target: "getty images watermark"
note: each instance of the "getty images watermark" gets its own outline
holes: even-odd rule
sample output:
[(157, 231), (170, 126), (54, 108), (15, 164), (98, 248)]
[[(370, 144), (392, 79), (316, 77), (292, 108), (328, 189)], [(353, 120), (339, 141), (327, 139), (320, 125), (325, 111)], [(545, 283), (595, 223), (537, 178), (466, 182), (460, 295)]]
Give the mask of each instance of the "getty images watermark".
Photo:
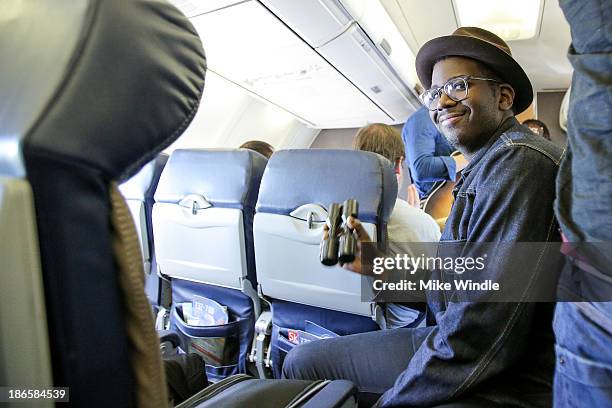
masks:
[[(390, 242), (383, 249), (375, 243), (362, 243), (362, 273), (361, 287), (362, 302), (424, 302), (431, 297), (440, 296), (449, 302), (549, 302), (575, 300), (558, 293), (559, 278), (568, 262), (568, 256), (561, 251), (561, 243), (533, 242), (478, 243), (462, 242), (426, 243), (402, 243)], [(607, 301), (612, 301), (612, 291), (608, 290), (603, 295)], [(599, 253), (612, 253), (604, 251), (597, 247)], [(598, 301), (603, 297), (597, 294)]]
[(372, 273), (380, 278), (373, 280), (372, 286), (374, 290), (379, 291), (383, 290), (414, 291), (418, 290), (423, 291), (456, 290), (487, 291), (500, 289), (499, 283), (488, 279), (483, 282), (478, 282), (471, 279), (454, 279), (449, 282), (431, 278), (414, 280), (402, 279), (398, 282), (383, 280), (383, 274), (391, 272), (416, 275), (418, 271), (429, 271), (438, 270), (451, 271), (457, 275), (462, 275), (467, 272), (485, 271), (488, 254), (475, 257), (453, 257), (427, 256), (423, 254), (417, 257), (406, 254), (395, 254), (394, 257), (375, 256), (372, 261)]

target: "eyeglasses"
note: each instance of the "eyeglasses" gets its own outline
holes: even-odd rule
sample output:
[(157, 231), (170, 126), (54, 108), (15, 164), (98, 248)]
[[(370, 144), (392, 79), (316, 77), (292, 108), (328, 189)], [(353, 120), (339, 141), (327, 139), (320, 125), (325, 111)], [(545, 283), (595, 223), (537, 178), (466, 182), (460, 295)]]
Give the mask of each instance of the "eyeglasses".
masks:
[(490, 81), (497, 83), (502, 83), (502, 82), (494, 79), (468, 76), (459, 77), (453, 78), (448, 81), (441, 87), (433, 87), (423, 92), (420, 97), (424, 106), (431, 111), (435, 111), (442, 93), (443, 92), (452, 100), (456, 102), (460, 102), (468, 97), (469, 81), (474, 80)]

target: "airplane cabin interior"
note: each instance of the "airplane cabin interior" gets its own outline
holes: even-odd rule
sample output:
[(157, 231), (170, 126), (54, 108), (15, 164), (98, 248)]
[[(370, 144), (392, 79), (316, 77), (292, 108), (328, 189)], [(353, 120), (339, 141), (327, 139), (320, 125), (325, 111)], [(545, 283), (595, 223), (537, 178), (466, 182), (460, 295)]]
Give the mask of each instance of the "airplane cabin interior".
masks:
[[(500, 38), (532, 83), (533, 103), (516, 117), (517, 123), (533, 118), (545, 124), (550, 151), (567, 152), (568, 110), (574, 68), (567, 55), (573, 32), (557, 0), (138, 0), (36, 1), (5, 0), (0, 7), (0, 266), (0, 403), (10, 406), (141, 407), (302, 407), (429, 406), (450, 407), (517, 406), (503, 400), (470, 398), (466, 390), (495, 384), (494, 366), (478, 365), (459, 389), (438, 401), (425, 390), (414, 406), (379, 391), (368, 393), (352, 378), (301, 378), (294, 372), (304, 360), (295, 350), (325, 350), (329, 341), (371, 333), (411, 330), (419, 334), (444, 314), (416, 301), (391, 309), (372, 286), (371, 278), (345, 266), (363, 260), (369, 248), (394, 248), (390, 224), (400, 209), (423, 219), (415, 235), (402, 235), (404, 240), (436, 243), (455, 220), (453, 203), (463, 180), (457, 159), (446, 153), (450, 176), (423, 195), (415, 189), (416, 166), (408, 151), (407, 122), (422, 109), (426, 92), (417, 72), (420, 49), (462, 27), (478, 27)], [(394, 158), (358, 146), (357, 133), (374, 124), (402, 143)], [(432, 95), (442, 102), (463, 104), (485, 85), (474, 74), (456, 89), (440, 82)], [(552, 377), (544, 400), (514, 393), (521, 406), (553, 406)], [(441, 375), (426, 378), (433, 396), (453, 381)], [(329, 362), (367, 359), (339, 349)], [(610, 368), (594, 380), (610, 393)], [(571, 403), (554, 396), (554, 406), (593, 406), (576, 399)], [(433, 328), (424, 343), (446, 342)], [(455, 364), (452, 356), (441, 352), (430, 359)], [(371, 351), (394, 359), (392, 348)], [(605, 361), (610, 361), (610, 343), (604, 344)], [(480, 361), (497, 358), (493, 350)], [(418, 370), (414, 358), (407, 369)], [(420, 390), (419, 377), (410, 385)]]

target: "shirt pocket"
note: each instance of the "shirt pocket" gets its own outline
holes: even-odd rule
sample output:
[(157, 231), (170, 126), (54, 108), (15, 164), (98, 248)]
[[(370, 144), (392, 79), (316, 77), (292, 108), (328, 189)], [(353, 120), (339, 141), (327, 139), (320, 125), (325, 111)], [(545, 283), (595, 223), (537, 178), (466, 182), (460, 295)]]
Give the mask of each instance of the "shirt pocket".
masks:
[(467, 190), (459, 191), (456, 195), (449, 219), (447, 221), (444, 233), (446, 241), (467, 241), (469, 230), (469, 224), (474, 207), (475, 195), (476, 195), (475, 191), (469, 189)]

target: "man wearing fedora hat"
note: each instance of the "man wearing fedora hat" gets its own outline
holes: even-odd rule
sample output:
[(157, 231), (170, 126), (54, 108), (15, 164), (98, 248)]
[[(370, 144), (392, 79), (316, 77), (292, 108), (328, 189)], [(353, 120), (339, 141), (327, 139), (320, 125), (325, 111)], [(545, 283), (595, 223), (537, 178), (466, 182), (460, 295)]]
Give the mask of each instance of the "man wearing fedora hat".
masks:
[[(526, 296), (510, 302), (457, 301), (452, 293), (427, 292), (428, 310), (427, 327), (387, 330), (324, 340), (299, 346), (289, 353), (283, 367), (284, 377), (306, 379), (341, 378), (353, 381), (359, 387), (361, 403), (381, 395), (376, 405), (384, 407), (409, 406), (471, 407), (476, 406), (550, 406), (552, 402), (552, 383), (554, 364), (552, 325), (553, 304), (525, 302)], [(423, 45), (416, 57), (418, 78), (427, 89), (421, 98), (437, 128), (469, 161), (455, 189), (455, 202), (440, 241), (462, 245), (464, 253), (472, 251), (470, 243), (548, 242), (559, 239), (553, 208), (555, 193), (555, 178), (562, 153), (559, 148), (520, 125), (514, 116), (527, 108), (532, 101), (533, 93), (529, 78), (512, 56), (508, 45), (496, 35), (480, 28), (463, 27), (448, 36), (436, 38)], [(496, 256), (486, 263), (494, 278), (513, 279), (516, 266), (510, 256)], [(358, 220), (350, 218), (360, 242), (371, 241)], [(359, 273), (368, 274), (359, 259), (343, 267)], [(534, 280), (544, 272), (536, 268), (525, 277)]]

